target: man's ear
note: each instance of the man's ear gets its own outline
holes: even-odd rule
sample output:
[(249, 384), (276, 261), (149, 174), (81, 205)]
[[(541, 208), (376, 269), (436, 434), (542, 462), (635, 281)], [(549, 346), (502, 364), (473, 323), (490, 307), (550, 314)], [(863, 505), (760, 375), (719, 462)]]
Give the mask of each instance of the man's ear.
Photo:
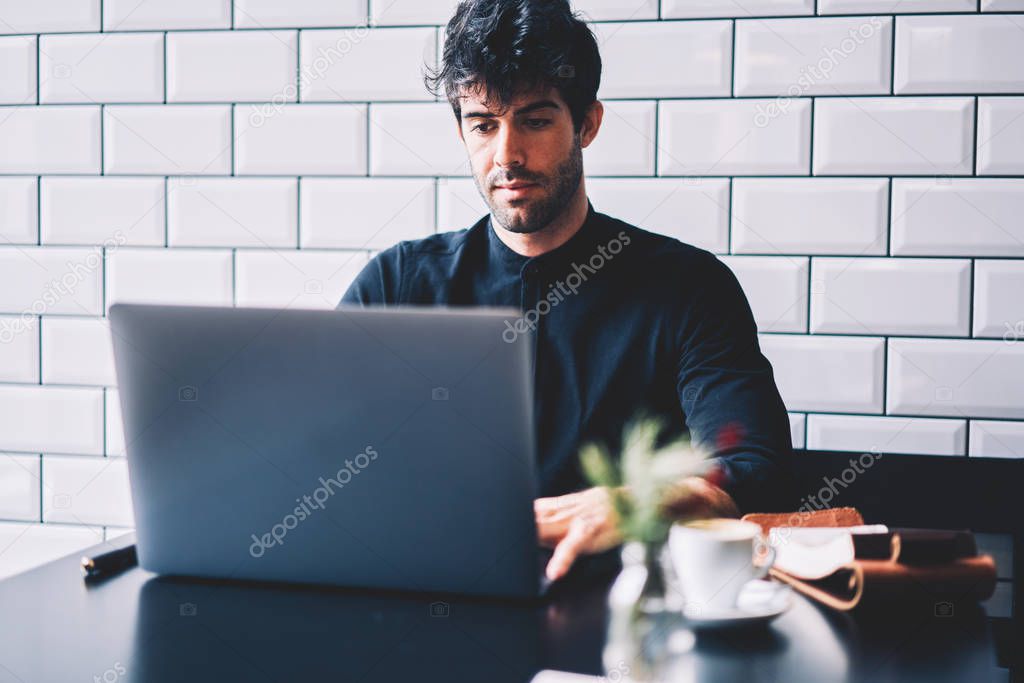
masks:
[(588, 109), (584, 117), (581, 128), (581, 147), (585, 148), (593, 141), (597, 134), (601, 125), (603, 118), (603, 103), (599, 100), (595, 100)]

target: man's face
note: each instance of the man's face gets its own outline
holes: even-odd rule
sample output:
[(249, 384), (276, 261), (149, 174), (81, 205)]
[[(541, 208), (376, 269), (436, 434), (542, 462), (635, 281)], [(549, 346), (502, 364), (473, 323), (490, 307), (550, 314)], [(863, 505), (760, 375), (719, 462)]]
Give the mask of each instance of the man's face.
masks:
[(467, 93), (462, 98), (460, 134), (466, 146), (477, 188), (489, 206), (493, 215), (504, 228), (517, 233), (531, 233), (543, 229), (566, 208), (579, 186), (583, 173), (581, 136), (574, 131), (571, 115), (567, 105), (555, 89), (520, 97), (497, 111), (485, 106), (483, 93)]

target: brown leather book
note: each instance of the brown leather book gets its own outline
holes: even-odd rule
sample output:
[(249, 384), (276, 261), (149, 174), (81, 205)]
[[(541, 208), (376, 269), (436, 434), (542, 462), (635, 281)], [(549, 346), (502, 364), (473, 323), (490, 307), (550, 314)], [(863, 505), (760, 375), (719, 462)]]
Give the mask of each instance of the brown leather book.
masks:
[[(792, 513), (748, 514), (743, 518), (760, 524), (766, 535), (775, 529), (776, 549), (779, 554), (770, 575), (810, 597), (838, 610), (850, 610), (860, 606), (879, 606), (889, 609), (900, 609), (911, 603), (931, 603), (937, 611), (943, 603), (981, 602), (991, 596), (996, 586), (996, 568), (992, 556), (978, 554), (972, 533), (960, 530), (888, 529), (879, 533), (863, 527), (863, 517), (853, 507), (830, 510)], [(829, 539), (827, 533), (800, 531), (829, 527), (853, 527), (855, 532), (868, 529), (870, 533), (838, 533)], [(800, 545), (807, 536), (814, 536), (814, 545), (785, 548), (789, 543)]]

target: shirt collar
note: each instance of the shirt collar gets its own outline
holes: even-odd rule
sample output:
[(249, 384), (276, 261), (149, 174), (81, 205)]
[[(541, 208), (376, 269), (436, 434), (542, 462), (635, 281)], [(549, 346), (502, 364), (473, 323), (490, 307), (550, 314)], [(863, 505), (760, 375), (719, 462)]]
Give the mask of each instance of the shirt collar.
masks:
[(575, 256), (582, 256), (587, 259), (593, 251), (600, 232), (598, 215), (588, 197), (587, 202), (587, 214), (581, 227), (571, 238), (555, 249), (534, 257), (529, 257), (519, 254), (508, 247), (498, 236), (491, 216), (487, 220), (487, 230), (490, 254), (500, 262), (512, 267), (523, 268), (531, 264), (542, 265), (570, 260)]

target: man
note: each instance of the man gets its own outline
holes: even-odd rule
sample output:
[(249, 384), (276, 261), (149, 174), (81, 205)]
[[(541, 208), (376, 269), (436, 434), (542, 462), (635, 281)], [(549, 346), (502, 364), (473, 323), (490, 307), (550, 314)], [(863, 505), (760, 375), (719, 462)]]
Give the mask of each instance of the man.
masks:
[(597, 439), (617, 447), (623, 426), (640, 410), (664, 417), (679, 433), (685, 430), (716, 455), (720, 477), (686, 479), (693, 507), (708, 516), (735, 516), (742, 511), (776, 509), (788, 484), (785, 464), (791, 448), (788, 420), (768, 362), (760, 352), (750, 308), (733, 274), (710, 253), (596, 212), (586, 195), (581, 151), (596, 138), (604, 110), (596, 97), (602, 68), (598, 47), (587, 25), (574, 17), (566, 0), (465, 0), (447, 25), (442, 67), (426, 77), (432, 93), (443, 91), (453, 107), (459, 136), (467, 150), (475, 182), (490, 211), (470, 228), (400, 243), (380, 253), (360, 272), (341, 303), (519, 307), (524, 313), (519, 325), (506, 329), (506, 335), (535, 334), (535, 409), (541, 494), (535, 505), (540, 541), (555, 550), (546, 569), (552, 580), (563, 575), (579, 555), (607, 550), (621, 542), (607, 490), (587, 489), (576, 457), (581, 444)]

